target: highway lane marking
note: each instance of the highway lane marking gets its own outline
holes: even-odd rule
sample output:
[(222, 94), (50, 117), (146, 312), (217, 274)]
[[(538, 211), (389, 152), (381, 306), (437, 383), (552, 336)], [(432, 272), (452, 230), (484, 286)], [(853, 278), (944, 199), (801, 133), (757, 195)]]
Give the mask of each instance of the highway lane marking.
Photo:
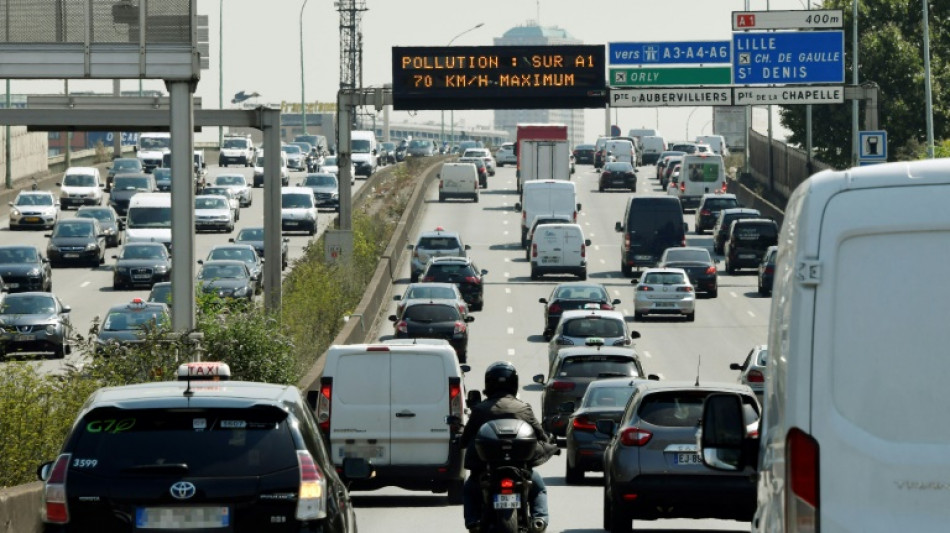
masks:
[(590, 236), (591, 237), (595, 237), (595, 234), (594, 233), (590, 233), (589, 237)]
[(605, 264), (605, 260), (604, 259), (600, 259), (600, 263), (603, 264)]
[(507, 313), (513, 313), (513, 307), (509, 306), (506, 309)]
[(630, 313), (629, 312), (627, 309), (623, 309), (622, 311), (625, 316), (629, 316)]
[(504, 259), (505, 262), (510, 262), (511, 260), (511, 259), (507, 257), (505, 258)]
[(505, 278), (508, 278), (509, 277), (509, 273), (507, 272), (505, 272), (504, 275)]
[(511, 293), (511, 289), (509, 288), (505, 288), (505, 292), (506, 294), (510, 294)]
[(504, 232), (503, 230), (503, 235), (508, 235), (509, 233), (506, 229)]
[(507, 220), (503, 220), (503, 224), (507, 225), (509, 221)]
[(593, 248), (595, 251), (599, 251), (600, 248), (599, 245), (594, 245)]
[(651, 358), (652, 356), (649, 351), (644, 351), (643, 353), (646, 358)]
[(746, 312), (750, 315), (749, 316), (754, 318), (756, 316), (752, 311), (748, 311)]
[(619, 296), (620, 295), (620, 291), (616, 289), (613, 290), (615, 291), (613, 291), (615, 295)]
[(82, 288), (87, 287), (92, 282), (88, 281), (84, 281), (80, 286)]
[(737, 295), (734, 291), (730, 291), (730, 295), (734, 298), (738, 297), (737, 296)]
[(514, 356), (515, 354), (515, 350), (513, 349), (508, 349), (507, 351), (507, 355), (510, 356)]
[(514, 332), (514, 328), (512, 327), (507, 328), (507, 334), (513, 334)]
[(665, 376), (663, 374), (659, 373), (655, 374), (662, 380), (665, 380)]

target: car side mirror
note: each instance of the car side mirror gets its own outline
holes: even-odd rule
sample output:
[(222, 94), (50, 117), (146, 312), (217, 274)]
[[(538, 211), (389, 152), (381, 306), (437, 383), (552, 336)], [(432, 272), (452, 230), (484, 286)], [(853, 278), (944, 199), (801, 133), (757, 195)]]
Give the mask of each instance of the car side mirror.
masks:
[(415, 245), (409, 244), (406, 247), (406, 249), (410, 251), (413, 250), (414, 246)]
[(49, 461), (43, 463), (37, 467), (36, 472), (37, 478), (41, 481), (46, 481), (49, 477), (51, 473), (53, 462)]
[(582, 205), (581, 203), (577, 203), (576, 205), (576, 209), (579, 213), (582, 209)]
[(621, 223), (619, 221), (615, 223), (615, 231), (618, 232), (622, 232), (623, 230)]
[(441, 174), (439, 173), (437, 173), (437, 179), (441, 179)]
[(619, 305), (621, 302), (621, 300), (619, 299), (614, 299), (611, 301), (611, 305)]
[(517, 211), (521, 211), (522, 209), (522, 205), (520, 202), (516, 202), (514, 205), (514, 209)]
[(745, 445), (745, 424), (743, 414), (741, 397), (737, 394), (710, 394), (704, 402), (699, 442), (703, 464), (711, 468), (722, 471), (737, 471), (752, 463)]
[(402, 297), (401, 295), (394, 295), (393, 298), (394, 301), (401, 301)]
[(205, 260), (200, 259), (196, 261), (197, 263), (198, 264), (203, 265), (204, 261)]
[(59, 182), (56, 182), (55, 185), (57, 186), (61, 186), (63, 185)]
[(684, 233), (688, 233), (688, 223), (684, 222), (683, 225), (683, 229)]
[(543, 384), (544, 382), (544, 375), (542, 374), (538, 374), (533, 376), (532, 381), (535, 383), (539, 384)]
[(542, 297), (543, 298), (539, 298), (538, 302), (543, 304), (547, 304), (548, 303), (547, 299)]
[(315, 411), (317, 407), (318, 402), (320, 395), (320, 390), (308, 390), (306, 396), (306, 400), (308, 405), (311, 409)]
[(289, 243), (290, 241), (290, 239), (285, 237), (285, 238), (282, 239), (282, 242), (285, 243)]
[(591, 240), (589, 239), (584, 240), (585, 246), (591, 246)]
[(362, 480), (369, 479), (375, 476), (375, 472), (370, 462), (364, 458), (348, 457), (343, 460), (343, 476), (348, 480)]
[(467, 323), (471, 323), (475, 321), (475, 317), (473, 316), (466, 316), (464, 320)]
[(630, 332), (630, 339), (639, 339), (641, 336), (640, 332), (635, 330)]
[(466, 406), (471, 408), (478, 404), (482, 402), (482, 397), (480, 391), (476, 390), (471, 390), (467, 392), (466, 402)]
[(47, 238), (51, 238), (52, 236), (52, 234), (44, 234), (44, 237)]
[(559, 414), (572, 414), (575, 410), (575, 402), (563, 402), (558, 406), (557, 410)]
[(116, 255), (112, 255), (111, 258), (116, 259), (118, 259), (118, 256)]
[(614, 437), (616, 430), (616, 423), (612, 420), (597, 420), (595, 423), (596, 430), (601, 433)]
[(729, 367), (731, 370), (740, 371), (744, 370), (744, 368), (742, 364), (738, 363), (731, 363)]
[(398, 319), (397, 315), (393, 314), (388, 316), (388, 320), (392, 322), (396, 322)]
[(464, 250), (471, 250), (471, 246), (466, 244), (465, 246), (464, 244)]
[(482, 276), (487, 275), (489, 273), (488, 270), (484, 269), (482, 269), (480, 273), (481, 273)]
[(464, 365), (460, 365), (460, 368), (463, 373), (467, 373), (471, 371), (471, 366), (466, 364), (462, 364)]
[(71, 307), (67, 305), (64, 305), (62, 309), (62, 313), (70, 313), (71, 311)]

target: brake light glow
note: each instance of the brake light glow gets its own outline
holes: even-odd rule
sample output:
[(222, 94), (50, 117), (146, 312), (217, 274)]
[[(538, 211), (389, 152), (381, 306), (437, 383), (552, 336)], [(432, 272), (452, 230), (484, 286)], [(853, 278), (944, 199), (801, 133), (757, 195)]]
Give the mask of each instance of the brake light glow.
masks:
[(583, 243), (581, 243), (581, 248), (580, 255), (581, 253), (581, 258), (586, 258), (586, 245)]
[(751, 383), (764, 383), (764, 376), (761, 371), (755, 370), (750, 370), (747, 376), (747, 380)]
[(320, 394), (317, 401), (316, 414), (319, 427), (329, 438), (331, 413), (332, 385), (332, 377), (321, 378), (321, 383)]
[(708, 209), (704, 209), (700, 211), (700, 215), (703, 216), (711, 216), (712, 214), (712, 212)]
[(630, 237), (629, 233), (625, 233), (624, 238), (624, 248), (625, 250), (629, 250), (631, 242), (630, 241)]
[(681, 192), (685, 193), (685, 181), (680, 184), (680, 188), (679, 186)]
[(500, 489), (501, 494), (512, 494), (515, 484), (513, 479), (509, 478), (504, 478), (500, 480)]
[(474, 276), (469, 276), (465, 277), (465, 282), (468, 283), (476, 284), (476, 285), (480, 284), (480, 281), (478, 277)]
[(457, 377), (449, 377), (449, 415), (458, 417), (460, 421), (463, 414), (461, 379)]
[(444, 185), (442, 180), (440, 180), (439, 183), (439, 188), (440, 190), (443, 189), (443, 185)]
[(787, 435), (786, 444), (786, 477), (790, 490), (786, 491), (786, 530), (807, 533), (814, 533), (820, 530), (819, 515), (819, 445), (811, 436), (796, 428), (792, 428)]
[(554, 314), (562, 312), (562, 310), (561, 306), (557, 303), (551, 303), (548, 308), (548, 313), (550, 314)]
[(425, 282), (433, 282), (435, 281), (435, 277), (433, 276), (425, 276), (423, 280)]
[(574, 342), (570, 339), (559, 337), (556, 342), (556, 346), (557, 345), (561, 346), (574, 345)]
[(602, 303), (601, 302), (600, 307), (602, 310), (612, 310), (614, 309), (612, 305), (608, 303)]
[(575, 431), (580, 431), (591, 432), (596, 431), (596, 427), (595, 423), (591, 419), (586, 416), (582, 415), (583, 416), (575, 417), (572, 421), (572, 426)]
[(772, 266), (766, 266), (765, 269), (765, 273), (768, 274), (774, 274), (774, 267)]
[(679, 292), (693, 292), (693, 287), (689, 286), (683, 286), (681, 287), (677, 287), (676, 291)]
[(577, 220), (577, 213), (576, 209), (573, 213), (573, 220), (576, 224)]
[(635, 427), (631, 427), (623, 430), (620, 435), (621, 444), (625, 446), (638, 447), (645, 445), (652, 437), (652, 433), (646, 430)]
[(297, 455), (300, 477), (299, 495), (296, 512), (296, 518), (300, 520), (309, 520), (325, 518), (327, 514), (326, 509), (327, 498), (326, 481), (325, 477), (309, 452), (305, 450), (298, 450)]
[(398, 333), (408, 333), (408, 326), (406, 321), (404, 320), (400, 320), (402, 321), (397, 322), (395, 328)]
[(537, 258), (538, 257), (537, 244), (533, 243), (532, 244), (532, 256), (533, 258)]
[(636, 289), (638, 291), (652, 291), (654, 290), (651, 286), (647, 285), (638, 285)]
[(712, 266), (708, 267), (705, 273), (710, 275), (715, 274), (717, 273), (717, 269), (715, 266)]
[(50, 474), (45, 484), (44, 493), (44, 521), (48, 523), (64, 524), (69, 522), (69, 516), (66, 491), (66, 477), (69, 464), (71, 460), (71, 454), (61, 454), (51, 468)]
[(454, 334), (457, 334), (456, 335), (465, 333), (467, 330), (467, 326), (465, 322), (460, 321), (456, 321), (454, 325)]
[(557, 391), (567, 391), (574, 390), (576, 386), (575, 382), (556, 380), (551, 385), (552, 390)]

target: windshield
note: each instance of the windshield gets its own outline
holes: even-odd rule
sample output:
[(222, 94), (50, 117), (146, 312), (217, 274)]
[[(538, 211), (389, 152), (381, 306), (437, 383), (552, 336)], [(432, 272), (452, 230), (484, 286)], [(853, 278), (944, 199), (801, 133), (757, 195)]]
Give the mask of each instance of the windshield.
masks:
[(308, 175), (304, 181), (304, 185), (309, 186), (315, 186), (334, 187), (337, 185), (337, 181), (335, 177), (331, 175)]
[(236, 239), (236, 240), (241, 241), (263, 241), (263, 228), (255, 228), (253, 229), (244, 229), (240, 231)]
[(282, 208), (289, 209), (302, 208), (304, 209), (313, 207), (313, 198), (312, 194), (282, 194)]
[(726, 198), (706, 198), (702, 205), (706, 209), (717, 211), (724, 209), (738, 207), (737, 199), (728, 197)]
[(653, 272), (644, 276), (643, 284), (656, 284), (660, 285), (681, 284), (685, 283), (683, 274), (676, 272)]
[(133, 245), (126, 245), (121, 254), (121, 259), (165, 259), (165, 249), (163, 245), (154, 246), (150, 245)]
[(237, 185), (242, 186), (246, 185), (246, 179), (244, 176), (236, 175), (223, 175), (215, 177), (215, 185)]
[(195, 209), (230, 209), (226, 199), (218, 197), (207, 197), (205, 198), (195, 198)]
[(80, 187), (96, 187), (96, 182), (94, 176), (82, 174), (75, 174), (73, 175), (66, 175), (62, 181), (63, 186)]
[(302, 153), (300, 148), (299, 146), (291, 145), (286, 145), (281, 147), (282, 151), (288, 154), (298, 154)]
[(37, 252), (34, 248), (24, 247), (18, 248), (10, 248), (0, 249), (0, 263), (33, 263), (38, 262)]
[(112, 223), (113, 219), (112, 213), (106, 209), (83, 209), (76, 213), (76, 218), (89, 218)]
[(580, 356), (569, 357), (563, 360), (560, 368), (555, 375), (560, 377), (638, 377), (639, 374), (634, 360), (629, 357), (604, 355), (584, 355)]
[(412, 287), (408, 290), (404, 299), (457, 299), (454, 287), (440, 286), (432, 286), (429, 284), (420, 284)]
[(617, 407), (621, 409), (625, 407), (635, 388), (630, 386), (622, 387), (589, 387), (583, 399), (581, 407)]
[(337, 166), (337, 158), (334, 156), (329, 157), (325, 158), (324, 162), (324, 166)]
[(456, 238), (452, 237), (421, 237), (416, 248), (427, 250), (457, 250), (461, 248)]
[(214, 249), (209, 253), (208, 260), (239, 260), (251, 264), (256, 264), (257, 255), (255, 251), (242, 248), (225, 248), (221, 249)]
[(171, 170), (167, 168), (157, 168), (153, 170), (153, 175), (156, 180), (157, 181), (171, 180)]
[[(706, 391), (667, 391), (652, 394), (646, 397), (639, 406), (639, 417), (643, 420), (654, 425), (672, 427), (696, 427), (702, 414), (704, 399), (711, 393)], [(743, 402), (749, 401), (744, 397)]]
[(162, 136), (158, 137), (146, 136), (139, 136), (139, 142), (140, 148), (144, 150), (156, 150), (166, 148), (170, 148), (170, 136)]
[(103, 324), (103, 331), (114, 331), (145, 330), (151, 327), (159, 327), (165, 325), (167, 317), (163, 312), (155, 308), (145, 308), (147, 309), (132, 310), (110, 311)]
[(351, 149), (353, 153), (369, 153), (370, 151), (371, 142), (369, 140), (361, 139), (356, 139), (351, 141)]
[(228, 149), (246, 149), (248, 146), (248, 141), (245, 139), (225, 139), (223, 144), (223, 148)]
[(602, 337), (606, 338), (617, 337), (624, 337), (624, 331), (623, 324), (617, 320), (613, 319), (596, 318), (578, 318), (570, 321), (566, 323), (563, 329), (564, 336), (585, 338), (592, 337)]
[(740, 224), (737, 222), (734, 227), (732, 233), (736, 240), (745, 242), (756, 241), (769, 242), (773, 244), (776, 242), (778, 230), (776, 225), (772, 224)]
[(635, 172), (631, 164), (627, 162), (611, 162), (606, 164), (605, 170), (613, 172)]
[(558, 289), (554, 297), (557, 299), (584, 300), (607, 301), (607, 295), (604, 288), (596, 286), (566, 286)]
[(53, 205), (53, 197), (46, 194), (25, 194), (17, 197), (15, 205), (22, 206), (36, 205), (39, 206), (48, 206)]
[(113, 162), (113, 171), (128, 170), (140, 170), (141, 166), (140, 162), (136, 159), (118, 159)]
[(171, 228), (171, 207), (134, 207), (129, 209), (127, 216), (127, 224), (128, 228)]
[(426, 140), (412, 140), (409, 144), (410, 149), (411, 148), (422, 148), (426, 147), (431, 146), (430, 142)]
[(55, 312), (56, 307), (55, 302), (52, 296), (40, 295), (30, 295), (17, 297), (11, 296), (7, 296), (0, 305), (0, 314), (5, 315), (49, 314)]
[(149, 179), (145, 177), (127, 177), (117, 176), (114, 181), (114, 188), (118, 190), (132, 190), (149, 191)]
[(55, 226), (53, 237), (91, 237), (94, 233), (92, 223), (81, 224), (77, 223), (60, 223)]
[(201, 191), (207, 195), (218, 195), (223, 196), (229, 199), (232, 197), (230, 189), (223, 187), (206, 187)]
[(222, 279), (226, 278), (230, 279), (245, 278), (246, 276), (244, 268), (236, 265), (228, 265), (206, 264), (199, 273), (198, 278), (204, 280)]

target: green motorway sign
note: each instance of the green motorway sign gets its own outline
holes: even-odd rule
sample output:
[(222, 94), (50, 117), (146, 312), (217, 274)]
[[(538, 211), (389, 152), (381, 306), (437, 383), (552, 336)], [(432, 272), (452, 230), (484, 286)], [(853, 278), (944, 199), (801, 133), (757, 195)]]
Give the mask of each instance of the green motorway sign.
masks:
[(650, 86), (684, 86), (707, 85), (730, 85), (732, 81), (731, 66), (719, 66), (717, 67), (656, 67), (634, 68), (611, 68), (608, 84), (613, 87)]

